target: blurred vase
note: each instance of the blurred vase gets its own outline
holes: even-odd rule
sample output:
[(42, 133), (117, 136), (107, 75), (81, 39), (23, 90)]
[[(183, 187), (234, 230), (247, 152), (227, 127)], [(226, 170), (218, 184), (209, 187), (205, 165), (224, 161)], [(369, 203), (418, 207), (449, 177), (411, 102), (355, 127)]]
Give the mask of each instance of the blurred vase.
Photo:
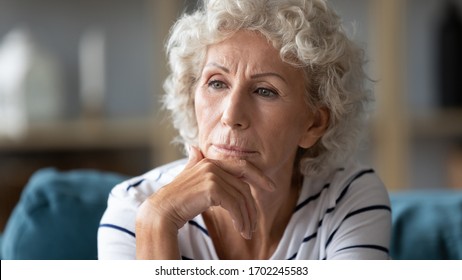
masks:
[(58, 61), (44, 49), (39, 47), (28, 30), (23, 28), (18, 28), (10, 31), (3, 39), (0, 46), (0, 134), (12, 137), (20, 137), (27, 129), (28, 122), (41, 121), (50, 121), (62, 117), (63, 113), (64, 98), (61, 84), (60, 69)]
[(80, 37), (79, 48), (79, 69), (80, 99), (82, 107), (82, 115), (86, 118), (99, 118), (103, 114), (106, 85), (106, 78), (105, 74), (106, 70), (105, 45), (105, 35), (103, 29), (96, 27), (91, 27), (84, 31)]

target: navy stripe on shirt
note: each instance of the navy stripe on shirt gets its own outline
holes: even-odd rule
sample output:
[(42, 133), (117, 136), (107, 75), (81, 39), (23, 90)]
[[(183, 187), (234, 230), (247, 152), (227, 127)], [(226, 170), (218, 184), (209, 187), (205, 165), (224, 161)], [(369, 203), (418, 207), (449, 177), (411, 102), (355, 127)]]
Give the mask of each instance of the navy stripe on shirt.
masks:
[(373, 249), (381, 251), (386, 253), (389, 254), (389, 250), (386, 248), (382, 246), (369, 244), (363, 244), (361, 245), (355, 245), (342, 248), (336, 251), (337, 252), (354, 248), (362, 248)]
[[(372, 169), (369, 169), (361, 171), (360, 172), (352, 177), (349, 181), (349, 182), (343, 190), (340, 195), (336, 200), (336, 204), (343, 198), (351, 184), (353, 182), (365, 174), (369, 173), (373, 173), (375, 171)], [(330, 187), (330, 186), (329, 182), (328, 184), (324, 185), (320, 192), (314, 195), (309, 197), (295, 207), (294, 212), (295, 213), (296, 212), (305, 206), (310, 202), (315, 200), (318, 199), (323, 191)], [(334, 209), (330, 208), (327, 213), (331, 212)], [(343, 171), (345, 169), (338, 169), (339, 171)]]
[(384, 210), (391, 211), (390, 207), (386, 205), (372, 205), (374, 206), (370, 206), (359, 209), (351, 212), (347, 214), (341, 222), (339, 226), (333, 231), (327, 240), (326, 245), (325, 243), (325, 248), (327, 248), (332, 240), (334, 236), (339, 229), (342, 225), (344, 221), (351, 217), (365, 212), (377, 210)]
[(103, 227), (112, 228), (126, 233), (136, 238), (136, 237), (135, 233), (124, 228), (116, 225), (110, 224), (100, 224), (99, 227)]
[[(320, 192), (314, 195), (309, 197), (296, 206), (293, 212), (295, 213), (296, 212), (305, 206), (310, 202), (315, 200), (319, 198), (322, 192), (326, 189), (330, 187), (330, 183), (326, 183), (322, 188)], [(336, 171), (338, 172), (343, 171), (346, 169), (344, 168), (338, 168)]]
[(308, 236), (303, 239), (302, 243), (308, 242), (310, 240), (316, 237), (317, 237), (317, 230), (316, 232)]
[[(305, 243), (314, 238), (317, 237), (317, 230), (316, 232), (306, 237), (302, 240), (302, 243)], [(298, 252), (297, 251), (294, 255), (289, 258), (288, 259), (288, 260), (292, 260), (297, 256)], [(322, 222), (318, 224), (320, 225), (319, 226), (323, 223)]]
[(391, 208), (387, 205), (373, 205), (371, 206), (365, 207), (351, 212), (345, 216), (344, 220), (345, 220), (350, 217), (356, 215), (360, 213), (369, 211), (374, 210), (379, 210), (379, 209), (383, 210), (387, 210), (391, 212)]
[(310, 202), (315, 200), (319, 198), (321, 194), (325, 189), (329, 188), (330, 184), (329, 183), (325, 185), (324, 185), (320, 192), (314, 195), (309, 197), (295, 207), (294, 212), (294, 213), (296, 212), (305, 206)]
[(338, 204), (343, 197), (344, 197), (352, 183), (359, 178), (366, 174), (370, 173), (374, 173), (374, 170), (372, 169), (367, 169), (369, 170), (365, 170), (361, 171), (351, 178), (349, 182), (343, 190), (340, 195), (336, 200), (335, 203)]
[[(139, 185), (147, 179), (143, 178), (138, 181), (132, 184), (128, 184), (130, 185), (126, 188), (126, 192), (127, 191), (131, 188), (139, 186)], [(159, 172), (158, 176), (152, 181), (156, 181), (157, 182), (163, 174), (162, 172)]]
[[(336, 199), (335, 204), (337, 205), (342, 199), (346, 194), (349, 189), (349, 188), (353, 182), (357, 179), (361, 177), (365, 174), (372, 173), (374, 173), (374, 170), (370, 169), (366, 170), (364, 170), (360, 172), (354, 176), (350, 180), (348, 184), (344, 188), (338, 198)], [(334, 211), (336, 206), (332, 207), (327, 209), (325, 215)]]
[(209, 234), (207, 230), (199, 224), (196, 222), (192, 220), (191, 220), (189, 221), (188, 222), (188, 223), (196, 227), (202, 231), (202, 232), (208, 236), (209, 236)]
[(144, 180), (145, 182), (145, 179), (144, 178), (134, 183), (129, 185), (126, 189), (127, 192), (130, 188), (139, 186)]
[(298, 253), (297, 251), (296, 253), (286, 260), (294, 260)]

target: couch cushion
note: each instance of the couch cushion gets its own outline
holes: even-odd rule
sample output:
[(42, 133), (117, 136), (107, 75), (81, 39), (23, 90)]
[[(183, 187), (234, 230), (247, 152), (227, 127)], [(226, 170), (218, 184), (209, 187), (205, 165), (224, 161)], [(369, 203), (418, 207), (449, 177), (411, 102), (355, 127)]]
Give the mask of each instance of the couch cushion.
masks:
[(50, 168), (41, 170), (34, 174), (23, 191), (20, 199), (7, 223), (3, 237), (2, 259), (97, 259), (97, 230), (100, 219), (105, 209), (108, 195), (112, 187), (127, 178), (121, 175), (89, 170), (81, 170), (62, 172)]
[(439, 190), (437, 191), (411, 191), (391, 194), (393, 229), (390, 252), (393, 259), (462, 259), (462, 192), (458, 191), (448, 191)]
[(2, 254), (2, 246), (3, 242), (2, 244), (3, 240), (3, 234), (0, 234), (0, 260), (2, 260), (3, 259)]

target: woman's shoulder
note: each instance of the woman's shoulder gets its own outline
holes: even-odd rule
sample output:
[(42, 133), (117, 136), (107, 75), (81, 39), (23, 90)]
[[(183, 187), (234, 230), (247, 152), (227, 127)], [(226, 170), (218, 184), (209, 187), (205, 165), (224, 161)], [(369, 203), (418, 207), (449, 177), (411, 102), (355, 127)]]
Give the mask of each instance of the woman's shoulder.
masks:
[(355, 182), (361, 182), (369, 184), (372, 184), (383, 187), (383, 184), (381, 180), (373, 167), (359, 162), (358, 160), (351, 159), (342, 166), (337, 168), (335, 172), (331, 173), (331, 181), (337, 185), (350, 185)]
[(139, 203), (143, 202), (148, 196), (154, 193), (164, 186), (169, 183), (183, 170), (187, 160), (185, 159), (181, 159), (155, 168), (139, 176), (133, 177), (116, 185), (111, 191), (110, 198), (126, 199), (135, 201)]
[(371, 207), (374, 205), (381, 205), (381, 207), (389, 207), (390, 203), (387, 189), (374, 168), (368, 165), (363, 164), (355, 160), (350, 160), (343, 167), (338, 169), (332, 176), (330, 179), (331, 188), (330, 197), (331, 205), (336, 207), (340, 206), (349, 208), (349, 211), (354, 211), (362, 207)]
[(151, 170), (139, 177), (144, 180), (148, 182), (160, 184), (166, 184), (172, 181), (184, 168), (187, 162), (187, 159), (179, 159), (181, 160), (174, 161), (170, 163), (160, 166)]
[(389, 202), (388, 194), (385, 186), (375, 170), (370, 166), (361, 163), (356, 160), (352, 159), (347, 161), (342, 165), (335, 168), (321, 176), (313, 178), (305, 178), (305, 188), (309, 185), (309, 192), (313, 194), (317, 194), (323, 197), (325, 202), (330, 201), (327, 203), (331, 206), (350, 199), (363, 201), (372, 199), (378, 202), (388, 204)]

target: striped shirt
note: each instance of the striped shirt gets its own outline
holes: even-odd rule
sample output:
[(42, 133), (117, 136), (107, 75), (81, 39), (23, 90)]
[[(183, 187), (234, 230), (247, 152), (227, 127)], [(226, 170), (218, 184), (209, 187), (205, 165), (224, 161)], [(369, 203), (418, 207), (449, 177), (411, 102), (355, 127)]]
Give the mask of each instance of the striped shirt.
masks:
[[(343, 168), (337, 169), (327, 176), (312, 178), (305, 177), (299, 198), (291, 218), (271, 259), (388, 259), (391, 228), (391, 213), (388, 195), (383, 184), (373, 170), (352, 162)], [(136, 252), (135, 220), (138, 207), (150, 195), (173, 180), (184, 168), (187, 160), (180, 160), (152, 170), (144, 175), (130, 179), (114, 187), (109, 196), (107, 209), (102, 217), (98, 233), (98, 258), (103, 259), (134, 259)], [(198, 215), (179, 230), (178, 242), (182, 259), (219, 259), (202, 216)]]

